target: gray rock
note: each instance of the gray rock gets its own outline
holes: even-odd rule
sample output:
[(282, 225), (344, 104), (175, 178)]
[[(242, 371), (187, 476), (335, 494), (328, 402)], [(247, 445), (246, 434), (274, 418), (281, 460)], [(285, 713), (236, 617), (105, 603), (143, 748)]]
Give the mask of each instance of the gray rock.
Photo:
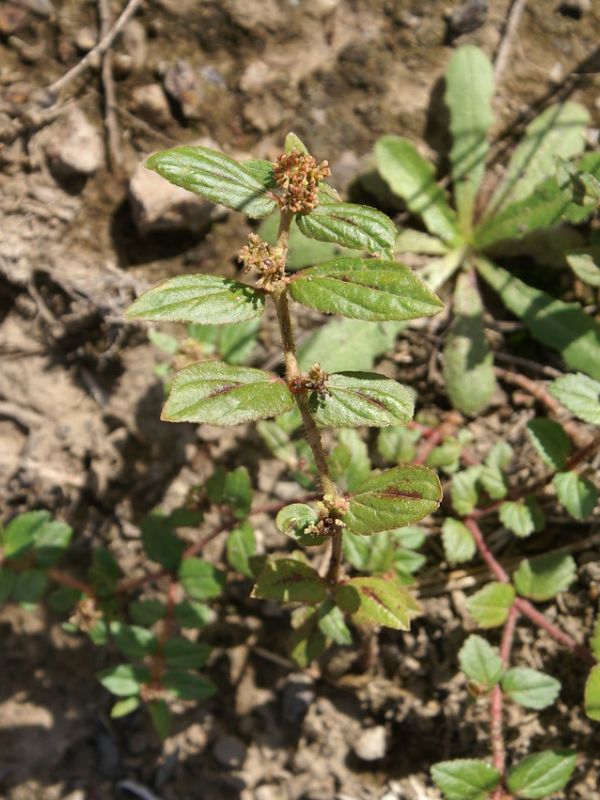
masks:
[(186, 119), (195, 120), (200, 119), (202, 115), (202, 99), (198, 76), (190, 64), (186, 61), (181, 59), (170, 65), (161, 65), (160, 70), (162, 74), (164, 88), (167, 93), (181, 108), (181, 112)]
[(215, 758), (220, 764), (228, 769), (237, 769), (242, 766), (246, 756), (246, 746), (243, 741), (237, 737), (230, 735), (222, 735), (217, 738), (213, 748), (213, 754)]
[(104, 144), (103, 139), (99, 132), (89, 121), (84, 113), (78, 108), (73, 108), (65, 118), (51, 127), (49, 137), (45, 145), (45, 149), (52, 166), (57, 172), (67, 175), (72, 174), (91, 175), (104, 165)]
[(78, 49), (82, 52), (87, 52), (93, 48), (96, 44), (98, 39), (97, 34), (97, 30), (89, 26), (87, 26), (80, 29), (77, 33), (75, 39), (75, 43)]
[(282, 691), (282, 713), (284, 722), (292, 725), (296, 725), (302, 721), (306, 715), (315, 697), (315, 692), (313, 682), (311, 678), (305, 674), (299, 673), (289, 677)]
[(367, 762), (379, 760), (385, 756), (387, 744), (386, 741), (386, 731), (384, 726), (376, 726), (365, 730), (353, 744), (354, 753), (362, 760)]
[(137, 87), (132, 91), (132, 98), (134, 103), (135, 109), (139, 116), (154, 124), (161, 126), (168, 124), (171, 119), (171, 115), (168, 102), (163, 90), (159, 84), (150, 84)]

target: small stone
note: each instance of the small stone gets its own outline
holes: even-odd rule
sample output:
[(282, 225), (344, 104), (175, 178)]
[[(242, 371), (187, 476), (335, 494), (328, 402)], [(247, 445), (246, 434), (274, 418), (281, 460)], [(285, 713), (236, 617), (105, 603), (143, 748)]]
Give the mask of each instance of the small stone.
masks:
[(133, 59), (128, 53), (114, 53), (112, 60), (112, 68), (114, 76), (118, 79), (126, 78), (132, 72), (133, 66)]
[(384, 726), (376, 726), (365, 730), (359, 737), (353, 745), (354, 753), (363, 761), (374, 761), (384, 758), (386, 751), (386, 731)]
[(45, 147), (46, 153), (54, 170), (64, 175), (91, 175), (104, 165), (104, 143), (100, 134), (79, 108), (73, 108), (65, 118), (52, 126), (51, 135)]
[(33, 13), (41, 17), (48, 18), (53, 17), (55, 13), (55, 9), (51, 0), (20, 0), (20, 4)]
[(254, 800), (286, 800), (287, 795), (285, 794), (280, 786), (272, 784), (263, 784), (256, 789), (254, 793)]
[(164, 90), (181, 108), (181, 112), (186, 119), (193, 120), (201, 119), (202, 113), (202, 105), (198, 77), (189, 63), (181, 59), (173, 64), (162, 68)]
[(448, 39), (451, 41), (465, 33), (473, 31), (482, 25), (485, 21), (488, 8), (487, 0), (465, 0), (447, 16), (446, 21), (448, 32)]
[(150, 84), (137, 87), (133, 90), (132, 97), (136, 112), (150, 123), (162, 126), (166, 125), (171, 121), (171, 116), (168, 102), (163, 90), (159, 84)]
[(581, 19), (584, 14), (589, 13), (592, 9), (592, 0), (567, 0), (561, 2), (557, 9), (558, 13), (564, 16), (577, 20)]
[(131, 58), (131, 69), (135, 72), (141, 71), (145, 66), (147, 55), (146, 32), (144, 26), (139, 20), (133, 19), (127, 25), (124, 30), (122, 35), (121, 44), (126, 53)]
[(97, 44), (97, 31), (90, 26), (86, 26), (78, 31), (75, 38), (75, 43), (78, 49), (82, 52), (88, 52)]
[(10, 4), (6, 4), (0, 8), (0, 34), (7, 36), (13, 34), (23, 27), (27, 21), (27, 14), (25, 10), (16, 6)]
[(243, 741), (237, 737), (229, 735), (223, 735), (218, 737), (213, 748), (213, 754), (215, 758), (220, 764), (228, 769), (237, 769), (242, 766), (246, 756), (246, 746)]
[(312, 679), (308, 676), (302, 673), (290, 675), (283, 689), (282, 696), (282, 713), (284, 721), (292, 725), (297, 725), (304, 719), (315, 697), (315, 692)]

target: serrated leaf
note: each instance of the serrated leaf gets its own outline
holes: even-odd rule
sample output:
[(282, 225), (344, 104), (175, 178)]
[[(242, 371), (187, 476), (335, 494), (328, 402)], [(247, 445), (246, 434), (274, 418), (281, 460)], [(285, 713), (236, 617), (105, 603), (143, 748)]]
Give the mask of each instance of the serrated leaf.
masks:
[(549, 391), (557, 400), (577, 417), (582, 420), (593, 424), (600, 425), (600, 382), (593, 380), (586, 375), (580, 373), (562, 376), (549, 385)]
[(468, 528), (461, 522), (452, 518), (445, 518), (442, 528), (442, 538), (446, 559), (451, 563), (461, 563), (470, 560), (474, 555), (476, 551), (476, 546), (472, 535)]
[(311, 391), (308, 396), (308, 405), (314, 419), (319, 427), (331, 427), (348, 428), (366, 426), (380, 427), (406, 425), (412, 418), (414, 410), (414, 391), (391, 379), (375, 373), (363, 372), (341, 372), (330, 374), (325, 382), (324, 391)]
[(435, 169), (429, 162), (422, 158), (413, 145), (406, 139), (389, 135), (379, 139), (375, 146), (375, 154), (379, 173), (394, 193), (402, 198), (412, 213), (420, 215), (430, 233), (440, 237), (444, 241), (451, 242), (457, 238), (457, 221), (454, 213), (447, 203), (444, 192), (435, 182)]
[(477, 505), (478, 499), (477, 483), (480, 477), (482, 467), (474, 466), (455, 474), (452, 478), (450, 491), (451, 493), (452, 506), (458, 515), (465, 516), (471, 513)]
[(297, 217), (298, 228), (307, 237), (354, 249), (363, 250), (376, 255), (390, 255), (396, 241), (397, 231), (393, 222), (384, 214), (372, 207), (348, 203), (327, 203), (318, 205), (311, 213)]
[(129, 697), (118, 702), (112, 707), (110, 715), (112, 719), (120, 718), (129, 714), (138, 709), (141, 704), (140, 698), (136, 696), (132, 697)]
[(166, 642), (163, 649), (168, 669), (187, 668), (195, 669), (204, 666), (211, 652), (211, 648), (205, 643), (191, 641), (183, 637), (173, 637)]
[(487, 282), (498, 292), (503, 301), (512, 312), (526, 323), (535, 339), (558, 351), (570, 368), (582, 370), (595, 378), (600, 378), (600, 324), (586, 314), (578, 304), (562, 302), (539, 290), (527, 285), (503, 269), (484, 259), (477, 259), (478, 269)]
[(166, 702), (160, 699), (149, 703), (147, 706), (154, 728), (162, 740), (166, 739), (169, 735), (171, 727), (171, 714)]
[(557, 157), (569, 159), (581, 152), (585, 146), (585, 128), (589, 121), (589, 112), (582, 106), (572, 101), (550, 106), (528, 124), (523, 138), (511, 157), (504, 179), (493, 196), (490, 207), (496, 211), (509, 203), (527, 198), (539, 183), (555, 174)]
[(487, 465), (501, 469), (507, 468), (510, 464), (514, 456), (513, 448), (506, 442), (498, 442), (493, 445), (488, 454), (485, 462)]
[(570, 514), (576, 519), (583, 520), (591, 515), (598, 500), (598, 490), (592, 482), (573, 471), (565, 471), (554, 476), (553, 484), (559, 500)]
[(110, 632), (117, 647), (126, 658), (132, 661), (138, 661), (142, 660), (149, 654), (155, 651), (157, 644), (156, 638), (153, 633), (146, 628), (134, 625), (130, 625), (117, 621), (110, 622)]
[(192, 146), (181, 146), (154, 154), (145, 162), (145, 166), (166, 178), (169, 182), (200, 195), (213, 202), (244, 213), (253, 218), (263, 218), (274, 210), (276, 202), (267, 192), (264, 184), (256, 178), (253, 172), (226, 155), (206, 147)]
[(341, 258), (300, 271), (292, 276), (288, 291), (297, 302), (324, 312), (337, 314), (347, 317), (372, 321), (395, 320), (407, 320), (435, 314), (443, 307), (442, 303), (410, 269), (399, 262), (374, 259)]
[(393, 468), (373, 476), (359, 486), (349, 498), (349, 509), (343, 519), (351, 533), (366, 535), (407, 525), (421, 520), (438, 507), (442, 497), (441, 485), (436, 475), (430, 470), (424, 467), (406, 465)]
[(592, 720), (600, 722), (600, 663), (591, 669), (591, 671), (587, 679), (585, 687), (584, 706), (586, 715)]
[(200, 274), (187, 274), (174, 277), (160, 283), (153, 288), (143, 293), (127, 310), (127, 317), (134, 319), (195, 323), (203, 325), (220, 325), (228, 323), (238, 323), (258, 317), (263, 313), (265, 305), (264, 293), (242, 283), (219, 276)]
[(143, 547), (148, 558), (160, 564), (169, 570), (175, 570), (180, 562), (184, 547), (184, 543), (173, 533), (173, 526), (168, 516), (156, 509), (144, 519), (141, 525)]
[(493, 121), (491, 102), (494, 90), (494, 81), (492, 67), (488, 58), (482, 50), (474, 46), (468, 45), (457, 49), (450, 60), (446, 74), (446, 90), (444, 98), (450, 112), (450, 128), (453, 142), (450, 157), (456, 202), (461, 222), (469, 229), (471, 222), (476, 194), (484, 172), (485, 160), (488, 149), (487, 132)]
[(501, 680), (502, 689), (512, 700), (527, 708), (542, 709), (552, 704), (558, 695), (561, 687), (560, 681), (542, 672), (525, 667), (516, 667), (507, 670)]
[(13, 592), (13, 597), (14, 601), (26, 607), (34, 605), (42, 596), (47, 586), (48, 580), (46, 574), (42, 571), (38, 569), (26, 569), (16, 574)]
[(515, 598), (515, 588), (509, 583), (491, 582), (469, 598), (466, 606), (469, 613), (482, 628), (493, 628), (504, 624)]
[(14, 518), (5, 528), (2, 535), (3, 553), (4, 559), (8, 560), (19, 557), (32, 547), (39, 532), (51, 519), (49, 512), (44, 510), (32, 511), (21, 514)]
[(219, 426), (240, 424), (244, 422), (272, 417), (290, 410), (295, 402), (286, 384), (274, 375), (258, 369), (232, 366), (217, 362), (201, 362), (186, 368), (177, 373), (161, 418), (167, 421), (205, 423)]
[(545, 522), (544, 514), (534, 496), (529, 496), (523, 500), (502, 502), (499, 511), (500, 520), (507, 529), (511, 531), (517, 536), (523, 538), (530, 536), (533, 532), (538, 532), (543, 529)]
[(570, 452), (570, 440), (561, 424), (553, 420), (545, 418), (537, 418), (530, 421), (527, 425), (528, 432), (532, 443), (545, 464), (556, 470), (563, 468)]
[(354, 621), (360, 624), (381, 625), (399, 630), (410, 630), (410, 618), (420, 611), (420, 607), (417, 602), (401, 584), (394, 580), (381, 577), (360, 577), (351, 579), (337, 588), (335, 596), (335, 601), (342, 611), (351, 615)]
[(367, 370), (371, 369), (377, 357), (392, 348), (398, 333), (405, 328), (405, 323), (393, 321), (381, 322), (372, 322), (359, 319), (333, 319), (316, 328), (301, 344), (298, 351), (299, 364), (304, 369), (308, 369), (317, 361), (326, 372), (335, 372), (347, 370)]
[(248, 522), (244, 522), (230, 533), (227, 542), (226, 549), (228, 562), (233, 569), (248, 577), (252, 577), (252, 572), (249, 565), (249, 560), (256, 552), (256, 541), (254, 531), (252, 527)]
[(312, 567), (302, 561), (290, 558), (268, 558), (257, 580), (251, 596), (257, 598), (279, 600), (283, 602), (299, 602), (316, 603), (325, 600), (327, 591), (325, 582)]
[(305, 529), (316, 524), (319, 518), (318, 513), (308, 505), (299, 503), (295, 503), (285, 507), (277, 514), (276, 521), (276, 525), (280, 532), (294, 539), (304, 546), (315, 546), (323, 544), (327, 540), (326, 536), (313, 533)]
[(490, 645), (485, 639), (477, 635), (471, 635), (467, 639), (459, 652), (459, 662), (462, 670), (468, 678), (486, 690), (491, 690), (500, 680), (504, 670), (498, 650)]
[(206, 678), (195, 673), (180, 669), (168, 669), (165, 674), (163, 680), (164, 686), (170, 690), (179, 698), (185, 700), (203, 700), (215, 694), (216, 688), (214, 684)]
[(206, 561), (193, 557), (183, 559), (179, 568), (178, 576), (185, 590), (193, 598), (199, 600), (204, 600), (219, 596), (221, 593), (225, 582), (223, 573), (211, 564)]
[(506, 496), (508, 489), (506, 478), (502, 472), (498, 467), (485, 464), (482, 468), (480, 475), (480, 482), (483, 487), (492, 500), (496, 500), (501, 499)]
[(348, 645), (352, 644), (352, 635), (344, 620), (343, 612), (330, 600), (327, 600), (316, 612), (317, 624), (322, 634), (335, 643), (339, 645)]
[(493, 367), (493, 356), (486, 342), (483, 320), (483, 307), (474, 274), (462, 272), (458, 277), (453, 298), (454, 319), (446, 335), (444, 350), (444, 376), (448, 394), (453, 405), (465, 414), (475, 415), (487, 406), (496, 388), (496, 383)]
[(139, 694), (140, 686), (150, 680), (150, 671), (142, 667), (137, 667), (127, 664), (122, 664), (117, 666), (108, 668), (99, 672), (96, 676), (99, 681), (108, 691), (117, 696), (128, 697)]
[(407, 228), (400, 231), (396, 240), (394, 251), (396, 254), (411, 253), (415, 253), (427, 255), (445, 255), (448, 251), (447, 245), (438, 238), (416, 230)]
[(577, 761), (577, 754), (570, 750), (555, 750), (548, 750), (528, 756), (508, 771), (507, 785), (509, 790), (525, 800), (538, 800), (562, 789), (571, 777)]
[(483, 761), (474, 759), (458, 759), (434, 764), (431, 770), (432, 777), (436, 785), (443, 793), (447, 800), (484, 800), (499, 785), (501, 777), (499, 771)]
[(461, 443), (454, 439), (446, 438), (442, 444), (434, 448), (429, 454), (425, 462), (427, 466), (444, 470), (448, 474), (452, 474), (457, 471), (460, 465), (460, 455), (462, 448)]
[(566, 590), (576, 577), (576, 565), (574, 559), (569, 555), (549, 554), (532, 559), (524, 559), (513, 576), (514, 585), (520, 595), (534, 600), (541, 601), (550, 599), (560, 592)]

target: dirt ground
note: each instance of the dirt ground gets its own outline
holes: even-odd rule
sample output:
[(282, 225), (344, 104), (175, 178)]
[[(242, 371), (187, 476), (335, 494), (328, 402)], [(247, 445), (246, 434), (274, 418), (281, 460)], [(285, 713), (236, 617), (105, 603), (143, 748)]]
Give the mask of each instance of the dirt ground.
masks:
[[(161, 357), (141, 326), (124, 322), (123, 311), (139, 292), (162, 277), (189, 270), (236, 274), (235, 256), (249, 229), (240, 216), (201, 206), (174, 211), (179, 230), (161, 209), (155, 186), (131, 184), (141, 160), (154, 149), (207, 139), (225, 152), (275, 158), (287, 130), (295, 130), (318, 158), (329, 158), (334, 182), (343, 193), (368, 164), (373, 143), (386, 132), (414, 138), (444, 168), (446, 147), (441, 77), (454, 46), (473, 42), (493, 56), (501, 40), (510, 2), (442, 0), (146, 0), (113, 49), (116, 98), (117, 165), (108, 170), (102, 84), (94, 68), (63, 88), (57, 119), (49, 121), (47, 87), (81, 59), (97, 39), (98, 4), (79, 0), (16, 0), (0, 3), (0, 504), (2, 519), (29, 508), (48, 508), (76, 530), (69, 566), (85, 565), (91, 545), (105, 543), (131, 571), (140, 552), (138, 522), (154, 505), (173, 506), (218, 463), (249, 463), (262, 493), (272, 496), (279, 472), (251, 430), (222, 433), (159, 422), (164, 389), (153, 371)], [(426, 613), (410, 634), (381, 633), (375, 670), (366, 676), (359, 668), (360, 648), (335, 650), (319, 671), (300, 672), (286, 660), (283, 644), (288, 616), (272, 609), (262, 616), (242, 592), (228, 613), (213, 670), (220, 694), (200, 707), (180, 704), (170, 738), (162, 745), (142, 714), (111, 721), (109, 698), (93, 677), (113, 656), (65, 633), (52, 615), (6, 607), (0, 613), (0, 787), (6, 800), (101, 800), (120, 797), (288, 800), (434, 800), (427, 768), (441, 758), (487, 754), (485, 710), (469, 698), (455, 660), (467, 623), (462, 590), (445, 591), (443, 587), (425, 600)], [(498, 134), (539, 107), (565, 95), (584, 103), (600, 127), (600, 2), (537, 0), (527, 3), (495, 98)], [(511, 709), (507, 723), (510, 751), (521, 755), (533, 746), (573, 746), (585, 755), (569, 790), (568, 798), (599, 799), (600, 733), (583, 719), (580, 702), (585, 670), (524, 624), (518, 636), (516, 663), (543, 666), (564, 683), (560, 703), (539, 715)], [(580, 552), (578, 584), (562, 599), (561, 624), (578, 639), (591, 621), (598, 554)], [(520, 423), (519, 397), (502, 393), (487, 416), (472, 424), (476, 445)], [(421, 378), (421, 402), (432, 408), (447, 402), (419, 369), (436, 357), (434, 337), (398, 361)], [(386, 755), (374, 761), (361, 760), (352, 748), (366, 729), (382, 729)], [(272, 359), (278, 348), (268, 326), (254, 359), (258, 366)], [(588, 536), (592, 527), (570, 521), (570, 536)], [(550, 528), (548, 546), (560, 541), (560, 519)], [(123, 3), (113, 2), (115, 18)]]

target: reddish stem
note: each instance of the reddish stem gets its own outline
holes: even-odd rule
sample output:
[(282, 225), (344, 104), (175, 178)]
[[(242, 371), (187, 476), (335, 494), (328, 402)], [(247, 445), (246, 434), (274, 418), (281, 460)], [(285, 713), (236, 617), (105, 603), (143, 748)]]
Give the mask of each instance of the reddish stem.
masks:
[[(490, 701), (490, 734), (492, 749), (492, 757), (493, 765), (504, 778), (506, 769), (506, 757), (503, 730), (503, 694), (500, 685), (496, 684), (492, 690)], [(514, 604), (509, 611), (504, 627), (500, 649), (500, 654), (504, 668), (508, 667), (513, 642), (516, 623), (519, 612)]]
[(508, 574), (497, 560), (485, 542), (482, 532), (474, 518), (471, 516), (464, 520), (464, 523), (471, 533), (480, 554), (488, 566), (493, 575), (501, 582), (505, 583), (509, 583), (510, 579)]

